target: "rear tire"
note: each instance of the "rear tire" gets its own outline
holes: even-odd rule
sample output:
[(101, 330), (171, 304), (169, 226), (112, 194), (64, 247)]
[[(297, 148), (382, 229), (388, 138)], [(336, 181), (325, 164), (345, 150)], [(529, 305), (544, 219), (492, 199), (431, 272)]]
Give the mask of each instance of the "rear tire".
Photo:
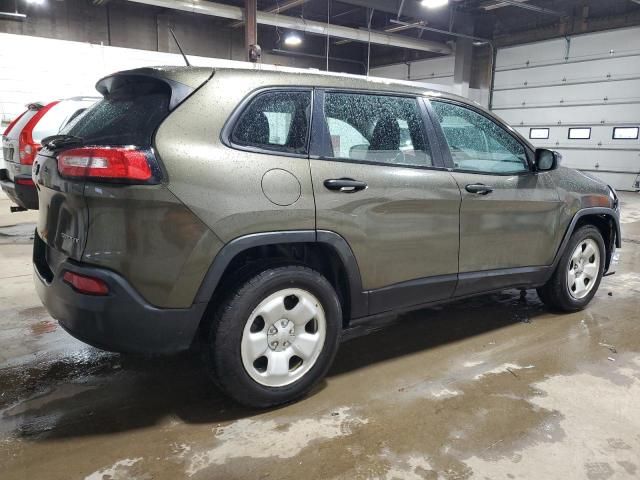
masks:
[(544, 286), (537, 289), (538, 295), (544, 304), (553, 309), (565, 312), (574, 312), (584, 309), (589, 303), (597, 291), (604, 272), (606, 253), (604, 241), (600, 232), (595, 226), (585, 225), (573, 233), (565, 250), (552, 276)]
[(342, 314), (337, 294), (329, 283), (320, 273), (304, 266), (283, 266), (264, 270), (240, 285), (222, 303), (214, 315), (204, 348), (209, 370), (216, 384), (228, 395), (240, 403), (249, 407), (264, 408), (294, 401), (309, 392), (325, 375), (332, 363), (338, 347), (342, 322)]

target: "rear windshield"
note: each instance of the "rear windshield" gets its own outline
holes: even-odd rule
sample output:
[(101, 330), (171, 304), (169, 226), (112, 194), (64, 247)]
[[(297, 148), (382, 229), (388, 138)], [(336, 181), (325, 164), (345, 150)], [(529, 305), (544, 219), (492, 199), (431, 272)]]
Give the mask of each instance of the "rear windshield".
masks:
[(153, 135), (156, 129), (169, 112), (169, 105), (171, 92), (168, 86), (156, 81), (139, 81), (125, 85), (112, 92), (102, 100), (70, 122), (64, 127), (61, 133), (82, 138), (84, 145), (130, 145), (140, 147), (150, 147)]

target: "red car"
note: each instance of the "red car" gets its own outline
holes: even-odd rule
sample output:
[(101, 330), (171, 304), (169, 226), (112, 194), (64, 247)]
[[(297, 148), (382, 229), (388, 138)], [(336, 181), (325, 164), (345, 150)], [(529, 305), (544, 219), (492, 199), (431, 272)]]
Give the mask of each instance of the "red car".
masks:
[(44, 138), (59, 133), (64, 127), (75, 119), (83, 112), (100, 99), (92, 97), (75, 97), (69, 99), (52, 102), (47, 104), (37, 103), (29, 104), (26, 110), (11, 123), (4, 132), (2, 138), (2, 150), (6, 167), (0, 171), (0, 187), (18, 207), (11, 207), (12, 212), (30, 209), (38, 210), (38, 198), (36, 189), (31, 178), (31, 167), (38, 151), (41, 147), (40, 143)]

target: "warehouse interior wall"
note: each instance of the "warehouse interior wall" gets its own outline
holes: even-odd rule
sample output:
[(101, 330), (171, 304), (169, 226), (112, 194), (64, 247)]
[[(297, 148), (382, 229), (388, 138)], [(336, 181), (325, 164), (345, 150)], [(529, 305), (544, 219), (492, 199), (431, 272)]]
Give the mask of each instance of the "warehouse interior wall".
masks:
[[(0, 32), (34, 37), (81, 42), (90, 44), (168, 53), (180, 53), (170, 34), (170, 28), (174, 30), (187, 55), (240, 61), (245, 59), (243, 27), (232, 28), (227, 20), (209, 16), (158, 8), (145, 5), (114, 1), (104, 6), (93, 6), (86, 0), (67, 0), (63, 2), (51, 1), (41, 5), (20, 5), (28, 17), (23, 21), (0, 19)], [(288, 56), (263, 50), (262, 63), (296, 67), (326, 69), (326, 59), (307, 56)], [(348, 73), (363, 73), (363, 66), (355, 51), (352, 60), (340, 61), (333, 58), (330, 62), (330, 70)], [(259, 26), (259, 37), (269, 44), (277, 43), (283, 33), (274, 28), (266, 26)], [(321, 54), (324, 50), (325, 41), (323, 37), (309, 36), (305, 39), (306, 49)], [(13, 11), (14, 0), (0, 0), (0, 11)], [(25, 57), (36, 61), (42, 57), (35, 52), (37, 57)], [(6, 50), (7, 46), (0, 44), (0, 50)]]
[(556, 150), (562, 154), (564, 165), (595, 175), (619, 190), (635, 190), (640, 172), (640, 140), (637, 133), (640, 128), (640, 27), (632, 27), (577, 35), (498, 49), (491, 109), (504, 119), (536, 146)]

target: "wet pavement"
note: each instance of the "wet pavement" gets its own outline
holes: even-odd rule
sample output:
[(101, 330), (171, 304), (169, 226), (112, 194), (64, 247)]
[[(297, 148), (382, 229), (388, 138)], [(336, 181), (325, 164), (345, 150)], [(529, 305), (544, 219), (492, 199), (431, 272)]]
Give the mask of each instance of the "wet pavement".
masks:
[(550, 314), (530, 291), (523, 301), (515, 290), (409, 314), (370, 334), (344, 342), (329, 376), (306, 400), (271, 411), (252, 411), (235, 406), (211, 385), (196, 356), (148, 357), (105, 353), (85, 345), (63, 332), (41, 306), (32, 286), (30, 258), (35, 212), (8, 214), (8, 202), (0, 198), (0, 479), (279, 479), (302, 478), (343, 479), (579, 479), (600, 480), (640, 477), (640, 195), (623, 195), (624, 227), (623, 261), (618, 274), (604, 279), (597, 296), (587, 310), (571, 315)]

